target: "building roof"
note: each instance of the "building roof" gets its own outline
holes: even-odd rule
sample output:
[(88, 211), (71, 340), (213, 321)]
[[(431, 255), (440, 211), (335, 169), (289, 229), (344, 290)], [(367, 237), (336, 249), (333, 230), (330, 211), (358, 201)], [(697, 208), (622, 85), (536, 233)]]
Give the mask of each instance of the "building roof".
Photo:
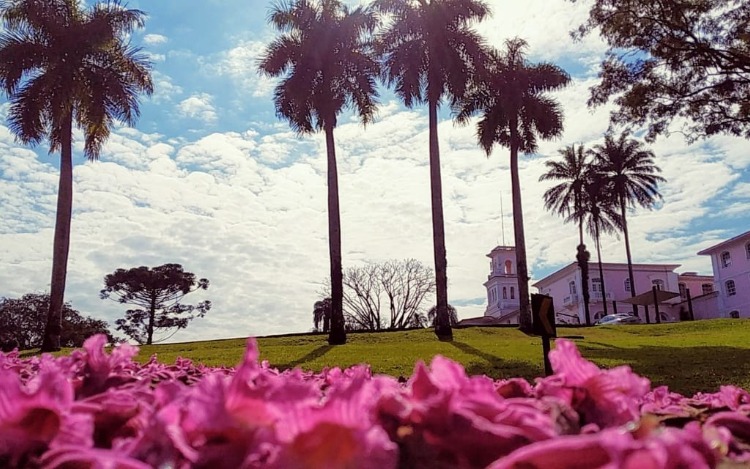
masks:
[(659, 303), (663, 303), (667, 301), (680, 296), (680, 293), (660, 290), (656, 288), (656, 290), (651, 290), (630, 298), (622, 300), (618, 300), (619, 302), (640, 305), (655, 305), (654, 296), (654, 291), (656, 294), (656, 301)]
[(498, 251), (510, 251), (515, 252), (515, 246), (499, 246), (501, 245), (497, 246), (488, 254), (485, 256), (492, 258), (493, 254)]
[(748, 231), (729, 239), (724, 241), (720, 243), (704, 249), (696, 253), (699, 255), (709, 255), (713, 252), (726, 247), (734, 242), (747, 239), (750, 240), (750, 231)]
[[(549, 284), (575, 271), (579, 266), (574, 262), (533, 283), (532, 286), (539, 288), (540, 284)], [(682, 264), (647, 264), (639, 263), (637, 264), (632, 264), (634, 270), (649, 271), (665, 271), (672, 272)], [(618, 271), (627, 270), (627, 263), (602, 263), (603, 270)], [(598, 274), (598, 263), (594, 262), (589, 262), (589, 268), (590, 276), (594, 273)]]

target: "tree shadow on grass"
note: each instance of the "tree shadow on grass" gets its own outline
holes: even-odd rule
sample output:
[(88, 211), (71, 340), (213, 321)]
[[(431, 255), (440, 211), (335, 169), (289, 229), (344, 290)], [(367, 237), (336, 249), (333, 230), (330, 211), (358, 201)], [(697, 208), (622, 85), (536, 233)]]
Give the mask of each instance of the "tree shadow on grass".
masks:
[(297, 359), (287, 363), (273, 365), (280, 370), (291, 369), (314, 360), (323, 356), (331, 350), (335, 346), (329, 345), (321, 345), (311, 351), (305, 355)]
[(635, 372), (650, 379), (653, 387), (668, 385), (671, 390), (689, 396), (699, 392), (716, 392), (721, 385), (733, 384), (746, 389), (750, 388), (750, 349), (726, 346), (705, 346), (675, 347), (655, 345), (649, 345), (632, 348), (609, 348), (591, 347), (586, 343), (577, 343), (578, 347), (584, 357), (601, 365), (609, 367), (623, 364), (630, 365)]
[(467, 375), (479, 375), (483, 374), (495, 379), (506, 379), (516, 377), (522, 377), (532, 382), (534, 378), (543, 376), (543, 364), (540, 346), (539, 365), (534, 365), (525, 361), (510, 359), (504, 359), (478, 349), (468, 344), (455, 340), (448, 343), (459, 350), (465, 353), (479, 358), (481, 362), (472, 361), (464, 365)]

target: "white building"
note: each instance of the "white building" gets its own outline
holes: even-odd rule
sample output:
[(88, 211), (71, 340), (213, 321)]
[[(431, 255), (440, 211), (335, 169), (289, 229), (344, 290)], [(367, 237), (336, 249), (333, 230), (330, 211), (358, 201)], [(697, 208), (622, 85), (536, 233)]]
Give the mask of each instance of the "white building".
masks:
[[(586, 324), (581, 273), (576, 262), (567, 266), (534, 283), (539, 292), (553, 297), (558, 322), (570, 324)], [(621, 302), (632, 297), (627, 263), (602, 263), (603, 281), (598, 268), (598, 263), (589, 263), (589, 309), (591, 324), (606, 314), (614, 313), (613, 301)], [(679, 275), (674, 271), (680, 264), (633, 264), (633, 269), (636, 295), (651, 291), (653, 286), (662, 291), (679, 292)], [(661, 320), (669, 321), (677, 319), (669, 311), (672, 305), (678, 303), (679, 299), (668, 301), (660, 310)], [(622, 303), (617, 303), (617, 312), (632, 312), (632, 306)], [(639, 307), (639, 315), (646, 323), (645, 312)], [(655, 321), (653, 307), (651, 307), (650, 321)]]
[(501, 324), (517, 324), (519, 312), (518, 279), (516, 269), (516, 257), (515, 246), (497, 246), (486, 256), (490, 258), (490, 273), (484, 285), (487, 291), (488, 305), (483, 316), (492, 318), (494, 323)]
[(718, 293), (716, 306), (720, 317), (737, 317), (750, 318), (750, 230), (728, 240), (700, 251), (698, 255), (709, 255), (711, 258), (716, 289)]

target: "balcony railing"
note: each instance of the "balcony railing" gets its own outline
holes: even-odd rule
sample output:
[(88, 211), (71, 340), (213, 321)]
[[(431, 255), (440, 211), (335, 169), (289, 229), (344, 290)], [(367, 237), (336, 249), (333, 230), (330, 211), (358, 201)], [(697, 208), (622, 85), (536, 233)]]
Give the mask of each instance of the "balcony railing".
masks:
[(579, 299), (578, 294), (571, 294), (571, 295), (564, 298), (563, 301), (563, 305), (565, 305), (565, 306), (578, 303)]
[(602, 292), (598, 291), (593, 291), (589, 293), (592, 300), (596, 300), (600, 301), (604, 299), (608, 300), (606, 301), (612, 300), (612, 295), (610, 292), (606, 292), (606, 295), (603, 295)]

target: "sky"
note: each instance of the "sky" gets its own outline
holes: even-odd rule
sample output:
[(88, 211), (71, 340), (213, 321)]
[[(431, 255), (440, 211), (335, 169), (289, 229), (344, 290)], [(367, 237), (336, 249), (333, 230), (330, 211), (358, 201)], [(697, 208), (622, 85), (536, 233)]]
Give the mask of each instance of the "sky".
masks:
[[(99, 296), (104, 276), (115, 269), (176, 263), (211, 282), (209, 289), (185, 296), (187, 304), (211, 299), (213, 310), (170, 338), (171, 342), (303, 332), (312, 329), (312, 307), (328, 274), (325, 141), (322, 135), (299, 136), (275, 116), (272, 95), (276, 81), (258, 75), (255, 62), (276, 33), (267, 23), (270, 2), (261, 0), (130, 0), (128, 6), (148, 13), (145, 28), (132, 34), (131, 43), (143, 47), (153, 62), (154, 95), (141, 99), (141, 116), (134, 128), (117, 125), (96, 163), (83, 158), (81, 132), (74, 136), (74, 201), (66, 299), (81, 313), (114, 323), (128, 308)], [(432, 240), (426, 107), (406, 109), (388, 89), (381, 88), (377, 120), (365, 128), (348, 112), (341, 116), (335, 133), (339, 175), (344, 267), (413, 257), (432, 267)], [(609, 105), (592, 110), (585, 103), (607, 45), (595, 34), (577, 43), (567, 34), (585, 20), (590, 1), (528, 0), (521, 2), (491, 0), (492, 16), (475, 27), (496, 48), (515, 36), (527, 39), (529, 60), (554, 62), (572, 74), (571, 85), (553, 95), (563, 106), (565, 130), (560, 139), (540, 143), (538, 154), (522, 156), (520, 167), (527, 250), (533, 282), (574, 261), (577, 229), (543, 210), (542, 194), (551, 184), (537, 182), (545, 167), (565, 145), (601, 143), (608, 124)], [(679, 133), (650, 144), (667, 182), (660, 187), (664, 200), (653, 210), (638, 209), (627, 214), (634, 262), (677, 263), (684, 270), (711, 275), (710, 258), (696, 255), (699, 250), (748, 230), (750, 191), (750, 152), (744, 139), (720, 136), (688, 145)], [(446, 109), (439, 124), (450, 304), (456, 305), (460, 319), (482, 315), (486, 305), (487, 254), (498, 244), (513, 244), (508, 149), (497, 147), (488, 158), (477, 146), (474, 127), (454, 125)], [(15, 141), (6, 124), (8, 103), (0, 97), (0, 298), (49, 290), (59, 159), (44, 147), (28, 148)], [(602, 239), (605, 262), (625, 262), (623, 240), (613, 236)]]

